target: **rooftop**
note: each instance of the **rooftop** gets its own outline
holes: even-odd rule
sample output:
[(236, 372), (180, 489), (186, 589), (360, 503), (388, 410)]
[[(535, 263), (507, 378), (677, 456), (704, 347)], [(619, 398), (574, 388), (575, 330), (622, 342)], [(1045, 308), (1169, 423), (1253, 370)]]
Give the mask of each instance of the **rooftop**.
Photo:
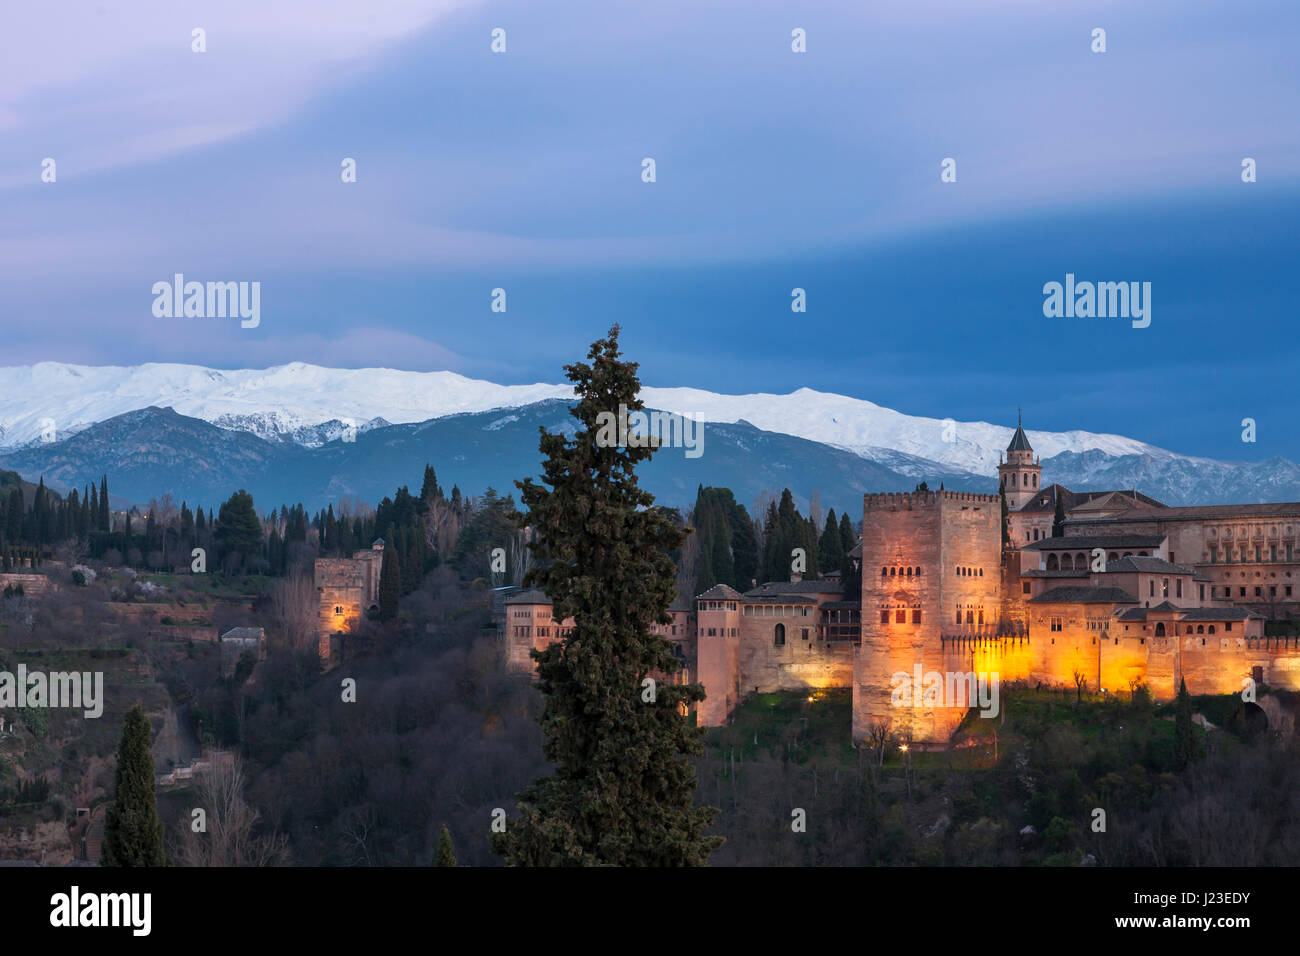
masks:
[(1137, 599), (1122, 588), (1074, 585), (1054, 588), (1031, 600), (1027, 603), (1047, 603), (1117, 604), (1121, 603), (1134, 604), (1138, 603)]

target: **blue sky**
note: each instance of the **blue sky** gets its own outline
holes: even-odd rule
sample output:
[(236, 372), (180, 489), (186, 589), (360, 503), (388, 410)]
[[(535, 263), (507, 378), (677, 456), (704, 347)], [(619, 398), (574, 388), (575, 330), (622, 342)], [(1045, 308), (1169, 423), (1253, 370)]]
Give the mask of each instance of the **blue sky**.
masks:
[[(55, 18), (33, 5), (0, 14), (0, 277), (6, 365), (48, 360), (106, 364), (179, 360), (232, 368), (305, 361), (324, 365), (448, 369), (505, 383), (551, 381), (615, 320), (647, 383), (737, 392), (813, 388), (853, 395), (915, 414), (1007, 422), (1021, 404), (1031, 427), (1117, 432), (1187, 453), (1233, 459), (1300, 458), (1292, 275), (1300, 246), (1300, 108), (1300, 10), (1292, 3), (1051, 3), (1010, 0), (893, 3), (672, 1), (640, 6), (571, 0), (543, 4), (432, 0), (357, 3), (341, 0), (199, 3), (88, 1)], [(150, 288), (178, 271), (191, 279), (261, 281), (262, 323), (254, 330), (223, 319), (155, 319)], [(1121, 319), (1045, 319), (1041, 286), (1070, 272), (1082, 279), (1152, 282), (1152, 326), (1137, 330)], [(790, 313), (791, 288), (807, 289), (808, 313)], [(1257, 419), (1258, 444), (1241, 444), (1242, 418)], [(340, 183), (342, 157), (357, 159), (358, 182)], [(957, 159), (957, 183), (939, 182), (942, 158)], [(492, 288), (507, 289), (508, 312), (489, 311)], [(57, 160), (57, 183), (40, 183), (42, 158)], [(207, 53), (191, 53), (191, 29), (207, 30)], [(507, 53), (489, 51), (493, 27), (506, 29)], [(807, 31), (807, 53), (790, 52), (792, 28)], [(1258, 182), (1241, 182), (1240, 161), (1257, 160)], [(656, 159), (657, 182), (641, 182), (641, 159)], [(1106, 29), (1107, 53), (1090, 51), (1094, 27)]]

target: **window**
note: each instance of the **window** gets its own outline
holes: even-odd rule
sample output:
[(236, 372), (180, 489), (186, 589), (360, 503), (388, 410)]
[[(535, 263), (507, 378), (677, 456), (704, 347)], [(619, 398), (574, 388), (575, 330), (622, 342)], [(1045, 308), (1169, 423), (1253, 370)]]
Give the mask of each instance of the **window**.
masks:
[(1050, 618), (1049, 624), (1051, 632), (1058, 632), (1062, 631), (1062, 618)]
[(1246, 587), (1239, 587), (1239, 597), (1246, 597)]
[(895, 623), (900, 624), (906, 623), (906, 611), (903, 609), (897, 609), (895, 616)]
[(775, 646), (781, 646), (785, 645), (785, 627), (783, 623), (780, 623), (775, 626), (774, 633), (774, 642)]
[(1165, 626), (1163, 622), (1158, 622), (1156, 626), (1155, 633), (1155, 637), (1161, 637), (1166, 636)]
[(912, 619), (911, 623), (915, 625), (921, 623), (921, 613), (922, 613), (920, 609), (913, 609), (912, 614)]
[(341, 615), (345, 612), (342, 606), (336, 606), (334, 610), (335, 615)]
[(1232, 629), (1232, 622), (1226, 622), (1223, 629), (1227, 632), (1230, 632)]
[(1162, 597), (1167, 599), (1169, 596), (1169, 579), (1165, 577), (1162, 581)]
[(1254, 589), (1255, 596), (1258, 597), (1262, 596), (1262, 589), (1260, 586), (1256, 586)]
[(880, 621), (881, 625), (889, 623), (889, 613), (887, 609), (882, 609), (880, 612)]
[(1031, 593), (1031, 585), (1029, 581), (1022, 582), (1022, 593), (1027, 595)]
[(807, 641), (809, 640), (809, 628), (802, 628), (801, 631), (802, 640)]
[(1149, 582), (1149, 596), (1154, 598), (1154, 579)]
[(1176, 597), (1181, 598), (1183, 595), (1183, 582), (1181, 578), (1176, 580)]

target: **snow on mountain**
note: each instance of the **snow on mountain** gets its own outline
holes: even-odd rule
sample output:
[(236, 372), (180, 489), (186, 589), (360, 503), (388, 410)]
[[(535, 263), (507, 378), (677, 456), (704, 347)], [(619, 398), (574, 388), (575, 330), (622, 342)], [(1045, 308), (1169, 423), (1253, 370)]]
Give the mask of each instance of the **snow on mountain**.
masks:
[[(56, 439), (134, 409), (161, 405), (229, 429), (251, 432), (267, 439), (314, 447), (334, 439), (349, 425), (360, 432), (379, 425), (419, 422), (459, 413), (518, 407), (545, 399), (574, 397), (570, 384), (499, 385), (449, 372), (416, 372), (387, 369), (330, 369), (298, 362), (261, 370), (219, 370), (190, 365), (151, 363), (132, 367), (84, 366), (50, 362), (0, 369), (0, 447), (20, 447), (45, 440), (52, 425)], [(907, 473), (908, 460), (918, 458), (981, 475), (991, 474), (1015, 429), (1006, 425), (915, 417), (863, 400), (803, 388), (789, 394), (722, 395), (694, 388), (646, 388), (641, 396), (649, 407), (699, 416), (705, 421), (735, 423), (745, 420), (757, 428), (829, 444)], [(1065, 452), (1101, 451), (1111, 456), (1140, 455), (1159, 460), (1184, 457), (1122, 436), (1075, 431), (1057, 433), (1029, 430), (1030, 441), (1043, 459)]]

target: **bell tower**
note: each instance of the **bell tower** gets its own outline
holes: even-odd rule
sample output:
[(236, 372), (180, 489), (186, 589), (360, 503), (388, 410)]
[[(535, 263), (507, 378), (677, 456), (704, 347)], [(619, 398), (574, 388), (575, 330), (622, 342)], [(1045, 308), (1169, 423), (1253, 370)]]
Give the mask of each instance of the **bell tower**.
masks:
[(1036, 458), (1023, 428), (1021, 416), (1018, 408), (1018, 425), (1005, 454), (1005, 462), (999, 464), (998, 469), (1000, 490), (1005, 493), (1009, 512), (1019, 511), (1040, 489), (1041, 466)]

